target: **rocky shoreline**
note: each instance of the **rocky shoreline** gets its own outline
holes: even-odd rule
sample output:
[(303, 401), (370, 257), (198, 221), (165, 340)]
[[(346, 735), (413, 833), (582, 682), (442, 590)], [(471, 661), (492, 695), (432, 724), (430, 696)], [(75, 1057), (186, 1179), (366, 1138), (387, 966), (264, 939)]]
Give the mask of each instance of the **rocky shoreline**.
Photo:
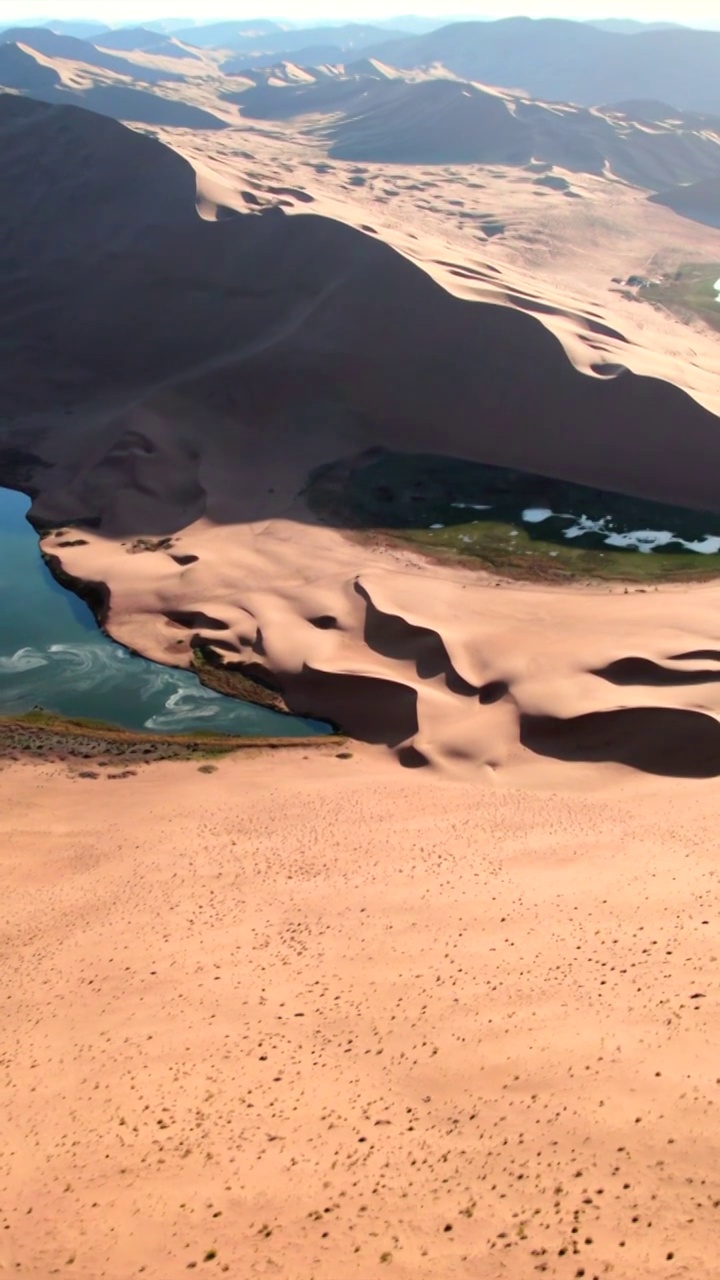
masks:
[(84, 761), (144, 764), (157, 761), (196, 760), (200, 763), (242, 751), (293, 749), (316, 750), (321, 747), (331, 752), (343, 747), (347, 739), (331, 735), (324, 735), (294, 738), (247, 737), (207, 734), (162, 735), (129, 731), (99, 722), (62, 717), (37, 709), (23, 715), (0, 717), (0, 760), (15, 760), (25, 757), (78, 762)]

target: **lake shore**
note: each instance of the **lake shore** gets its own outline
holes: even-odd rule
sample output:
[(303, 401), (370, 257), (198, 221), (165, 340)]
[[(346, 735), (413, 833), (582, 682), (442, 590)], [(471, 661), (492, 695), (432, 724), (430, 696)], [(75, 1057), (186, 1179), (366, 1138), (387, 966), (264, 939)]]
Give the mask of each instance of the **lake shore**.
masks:
[(103, 757), (145, 763), (162, 760), (206, 760), (243, 751), (275, 751), (287, 748), (310, 750), (321, 746), (336, 751), (346, 747), (347, 739), (337, 735), (317, 735), (305, 737), (240, 736), (207, 732), (176, 734), (141, 733), (94, 721), (57, 716), (39, 709), (19, 716), (0, 716), (0, 762), (26, 757), (59, 761), (97, 760)]
[[(190, 661), (186, 670), (170, 660), (165, 666), (149, 664), (133, 646), (120, 647), (109, 636), (106, 625), (111, 593), (102, 579), (89, 581), (65, 573), (57, 555), (42, 554), (37, 539), (43, 532), (32, 522), (25, 491), (0, 488), (0, 595), (14, 603), (0, 618), (0, 717), (21, 720), (44, 707), (44, 731), (54, 726), (77, 745), (78, 726), (90, 725), (95, 733), (109, 724), (116, 745), (159, 735), (155, 755), (165, 756), (178, 748), (183, 735), (224, 739), (281, 740), (325, 733), (330, 727), (275, 713), (283, 709), (280, 701), (249, 679), (242, 681), (217, 678), (210, 664)], [(88, 545), (80, 533), (69, 530), (57, 535), (61, 547)], [(176, 748), (162, 746), (162, 738), (175, 739)], [(23, 480), (28, 491), (33, 488), (30, 474)], [(32, 749), (39, 749), (40, 740), (35, 732)], [(9, 730), (6, 723), (1, 735), (7, 743)], [(34, 714), (34, 729), (39, 729), (38, 714)], [(45, 731), (43, 752), (50, 742)], [(20, 735), (27, 748), (28, 735)]]

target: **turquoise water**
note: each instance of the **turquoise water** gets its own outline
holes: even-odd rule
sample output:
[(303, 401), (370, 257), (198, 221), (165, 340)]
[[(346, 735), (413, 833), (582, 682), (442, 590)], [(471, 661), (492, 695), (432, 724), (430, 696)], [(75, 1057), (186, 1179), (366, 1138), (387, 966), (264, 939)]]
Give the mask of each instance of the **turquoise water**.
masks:
[(0, 715), (20, 713), (38, 706), (57, 714), (101, 720), (127, 729), (172, 733), (203, 731), (249, 736), (300, 736), (327, 732), (327, 726), (311, 721), (289, 717), (223, 696), (203, 687), (191, 673), (164, 667), (130, 654), (100, 632), (90, 611), (83, 601), (56, 583), (40, 556), (37, 535), (25, 517), (30, 501), (22, 494), (0, 488)]

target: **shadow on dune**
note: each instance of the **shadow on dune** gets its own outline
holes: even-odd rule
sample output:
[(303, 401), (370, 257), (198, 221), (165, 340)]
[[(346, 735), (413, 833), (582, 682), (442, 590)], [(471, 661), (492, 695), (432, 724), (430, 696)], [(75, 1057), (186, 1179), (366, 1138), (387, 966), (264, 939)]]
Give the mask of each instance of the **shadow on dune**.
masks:
[[(341, 429), (351, 427), (360, 445), (443, 453), (690, 506), (716, 510), (720, 443), (717, 418), (677, 387), (651, 377), (588, 378), (573, 367), (559, 340), (535, 318), (516, 309), (457, 298), (378, 238), (313, 213), (286, 217), (276, 209), (211, 223), (197, 217), (194, 171), (183, 159), (159, 143), (86, 111), (0, 95), (0, 164), (12, 198), (3, 205), (0, 255), (10, 280), (23, 283), (0, 298), (0, 339), (6, 352), (0, 409), (6, 419), (96, 400), (100, 391), (128, 404), (162, 386), (181, 390), (199, 409), (217, 410), (235, 428), (222, 442), (228, 466), (238, 469), (273, 437), (276, 449), (308, 456), (315, 423), (332, 419)], [(96, 486), (74, 423), (60, 414), (52, 431), (65, 434), (62, 453), (83, 463), (82, 482), (73, 493), (74, 510), (57, 510), (57, 518), (100, 517), (130, 464), (120, 456), (115, 484)], [(237, 490), (213, 519), (263, 518), (262, 495)], [(116, 510), (112, 529), (119, 537), (147, 531), (121, 525), (130, 518)], [(88, 371), (62, 398), (69, 368)], [(134, 457), (132, 485), (136, 489), (144, 461)], [(192, 483), (199, 464), (188, 456), (186, 480)]]
[(649, 202), (666, 206), (681, 216), (713, 228), (720, 228), (720, 176), (716, 175), (690, 184), (677, 185), (648, 196)]
[(55, 68), (37, 61), (30, 52), (14, 44), (0, 45), (0, 84), (7, 89), (12, 89), (35, 95), (41, 98), (45, 95), (51, 96), (62, 84), (61, 77)]
[(442, 675), (450, 692), (465, 696), (476, 696), (479, 690), (463, 679), (455, 669), (440, 634), (434, 630), (410, 623), (400, 616), (381, 611), (374, 603), (367, 589), (361, 583), (355, 582), (355, 591), (366, 603), (364, 641), (371, 650), (394, 661), (408, 662), (414, 665), (420, 679), (427, 681)]
[(715, 661), (720, 662), (720, 650), (708, 650), (704, 649), (684, 653), (672, 656), (674, 661)]
[(136, 64), (125, 58), (99, 48), (89, 41), (72, 36), (58, 34), (48, 28), (38, 27), (16, 27), (0, 31), (0, 45), (20, 45), (50, 59), (54, 58), (75, 62), (124, 76), (146, 83), (179, 82), (184, 79), (182, 73)]
[(413, 746), (410, 745), (400, 748), (397, 754), (398, 761), (403, 768), (412, 769), (426, 768), (431, 763), (423, 753)]
[(299, 675), (282, 674), (280, 681), (287, 706), (293, 713), (327, 721), (357, 740), (372, 744), (398, 747), (418, 733), (417, 692), (409, 686), (387, 679), (322, 671), (305, 666)]
[(720, 723), (709, 715), (681, 709), (653, 708), (633, 708), (589, 714), (565, 720), (549, 717), (522, 716), (520, 742), (535, 754), (566, 762), (585, 763), (616, 763), (656, 776), (684, 778), (707, 778), (720, 776)]
[(91, 42), (98, 49), (122, 53), (142, 52), (157, 56), (188, 60), (200, 60), (202, 56), (199, 51), (186, 46), (175, 39), (160, 32), (140, 27), (135, 27), (103, 32), (94, 37)]
[(673, 687), (699, 685), (716, 682), (720, 682), (720, 670), (686, 671), (670, 669), (644, 658), (627, 658), (611, 663), (605, 668), (592, 671), (591, 674), (619, 686), (634, 686)]
[(97, 86), (79, 91), (75, 96), (76, 104), (88, 110), (114, 119), (131, 121), (150, 125), (193, 129), (222, 130), (228, 127), (227, 122), (216, 115), (188, 103), (162, 97), (148, 90), (109, 86)]

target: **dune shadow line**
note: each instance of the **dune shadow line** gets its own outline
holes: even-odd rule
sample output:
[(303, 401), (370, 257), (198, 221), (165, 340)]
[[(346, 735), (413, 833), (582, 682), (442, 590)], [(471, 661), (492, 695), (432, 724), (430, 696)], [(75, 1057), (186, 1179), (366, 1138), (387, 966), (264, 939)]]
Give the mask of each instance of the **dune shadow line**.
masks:
[(656, 776), (685, 778), (707, 778), (720, 776), (720, 723), (711, 716), (700, 712), (670, 708), (630, 708), (613, 711), (591, 713), (566, 720), (550, 717), (523, 716), (521, 720), (520, 735), (522, 744), (536, 754), (567, 762), (618, 763)]
[(410, 623), (399, 615), (382, 611), (374, 603), (369, 592), (360, 582), (355, 582), (355, 591), (365, 601), (366, 607), (364, 634), (365, 643), (377, 654), (395, 661), (408, 661), (414, 664), (419, 678), (427, 681), (442, 675), (449, 690), (462, 696), (474, 697), (478, 695), (478, 689), (464, 680), (455, 668), (440, 634), (432, 629)]

